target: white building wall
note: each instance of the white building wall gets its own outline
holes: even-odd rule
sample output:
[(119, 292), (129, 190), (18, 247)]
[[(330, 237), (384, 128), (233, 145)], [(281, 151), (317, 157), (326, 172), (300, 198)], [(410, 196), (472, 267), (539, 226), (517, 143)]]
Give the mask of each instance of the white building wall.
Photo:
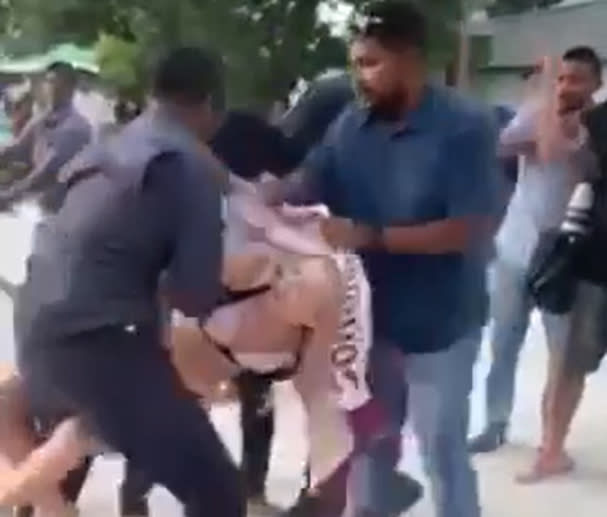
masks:
[[(473, 79), (472, 86), (473, 94), (486, 101), (492, 104), (503, 104), (510, 105), (514, 107), (519, 104), (525, 93), (525, 83), (518, 72), (512, 72), (510, 73), (488, 73), (480, 74)], [(599, 102), (607, 100), (607, 70), (605, 70), (603, 76), (604, 87), (596, 94), (595, 99)]]

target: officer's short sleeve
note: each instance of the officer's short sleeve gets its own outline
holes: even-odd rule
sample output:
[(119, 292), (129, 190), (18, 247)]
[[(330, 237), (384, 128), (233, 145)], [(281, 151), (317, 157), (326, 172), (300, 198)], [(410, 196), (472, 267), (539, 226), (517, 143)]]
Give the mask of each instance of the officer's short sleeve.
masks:
[(160, 217), (169, 217), (172, 223), (171, 227), (169, 259), (163, 290), (168, 297), (171, 305), (190, 317), (204, 317), (214, 308), (221, 294), (222, 236), (221, 194), (219, 185), (211, 171), (202, 167), (198, 171), (184, 160), (176, 156), (163, 162), (161, 171), (155, 170), (156, 176), (163, 172), (165, 180), (170, 177), (171, 185), (167, 185), (166, 181), (155, 182), (156, 188), (163, 188), (165, 200)]

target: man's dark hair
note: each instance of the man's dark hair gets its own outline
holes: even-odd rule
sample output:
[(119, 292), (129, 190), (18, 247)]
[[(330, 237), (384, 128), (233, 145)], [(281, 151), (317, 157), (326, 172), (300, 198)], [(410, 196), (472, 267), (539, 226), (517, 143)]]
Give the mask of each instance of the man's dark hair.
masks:
[(413, 4), (403, 0), (379, 0), (371, 3), (362, 10), (360, 23), (353, 23), (352, 28), (353, 35), (357, 37), (364, 37), (376, 39), (381, 45), (391, 50), (402, 50), (408, 48), (412, 48), (422, 51), (426, 49), (427, 35), (427, 25), (425, 15)]
[(220, 59), (215, 53), (208, 50), (194, 47), (182, 47), (171, 52), (160, 64), (155, 75), (153, 88), (155, 96), (187, 104), (197, 104), (208, 100), (216, 110), (223, 110), (225, 103), (225, 91), (223, 65)]
[(62, 61), (55, 61), (50, 64), (46, 69), (46, 73), (53, 73), (60, 77), (69, 84), (74, 85), (77, 83), (78, 76), (76, 70), (70, 63)]
[(284, 176), (297, 167), (305, 155), (305, 151), (295, 140), (284, 135), (281, 130), (255, 114), (243, 111), (230, 111), (210, 143), (211, 148), (218, 158), (227, 165), (231, 172), (247, 180), (255, 180), (264, 172), (268, 172), (276, 176)]
[(577, 46), (571, 48), (564, 53), (562, 57), (563, 61), (573, 61), (589, 65), (597, 79), (601, 80), (602, 74), (602, 65), (601, 60), (595, 50), (588, 46)]

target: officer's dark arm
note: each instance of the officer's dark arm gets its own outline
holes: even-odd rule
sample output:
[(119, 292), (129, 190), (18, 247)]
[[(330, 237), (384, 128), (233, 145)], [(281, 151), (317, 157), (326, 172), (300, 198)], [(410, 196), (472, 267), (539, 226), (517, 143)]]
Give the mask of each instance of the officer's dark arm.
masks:
[(293, 138), (286, 136), (279, 128), (268, 125), (266, 132), (266, 144), (268, 148), (268, 162), (265, 169), (274, 176), (280, 178), (287, 176), (298, 167), (305, 157), (305, 149)]
[(304, 167), (301, 167), (281, 178), (271, 181), (259, 188), (265, 191), (266, 201), (271, 205), (278, 205), (285, 203), (297, 206), (311, 205), (323, 202), (323, 196), (316, 170)]
[(302, 164), (291, 173), (264, 186), (266, 198), (269, 204), (278, 205), (284, 203), (295, 205), (328, 204), (328, 194), (331, 190), (330, 181), (334, 171), (334, 148), (333, 135), (329, 134), (327, 138), (310, 152)]
[(336, 169), (336, 150), (339, 144), (344, 123), (343, 119), (339, 117), (328, 130), (322, 142), (317, 145), (310, 151), (301, 165), (293, 172), (276, 181), (273, 185), (268, 185), (267, 194), (267, 199), (270, 204), (288, 203), (293, 205), (330, 204), (329, 196), (334, 189), (333, 180)]
[(221, 210), (221, 193), (219, 184), (209, 170), (187, 171), (178, 171), (174, 169), (165, 171), (178, 183), (177, 187), (176, 222), (172, 253), (164, 287), (164, 293), (172, 307), (178, 309), (187, 316), (205, 318), (217, 304), (222, 294), (221, 278), (222, 256), (222, 234), (223, 226)]

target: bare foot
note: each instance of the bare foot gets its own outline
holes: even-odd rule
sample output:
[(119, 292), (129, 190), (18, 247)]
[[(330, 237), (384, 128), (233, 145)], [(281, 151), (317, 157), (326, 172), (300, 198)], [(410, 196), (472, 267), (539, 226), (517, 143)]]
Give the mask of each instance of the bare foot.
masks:
[(574, 466), (574, 462), (565, 452), (558, 455), (547, 455), (540, 452), (530, 471), (526, 473), (517, 476), (516, 481), (521, 484), (535, 484), (554, 477), (566, 474), (573, 470)]
[(66, 504), (63, 508), (49, 509), (38, 508), (35, 513), (33, 517), (79, 517), (79, 512), (77, 507), (71, 504)]

